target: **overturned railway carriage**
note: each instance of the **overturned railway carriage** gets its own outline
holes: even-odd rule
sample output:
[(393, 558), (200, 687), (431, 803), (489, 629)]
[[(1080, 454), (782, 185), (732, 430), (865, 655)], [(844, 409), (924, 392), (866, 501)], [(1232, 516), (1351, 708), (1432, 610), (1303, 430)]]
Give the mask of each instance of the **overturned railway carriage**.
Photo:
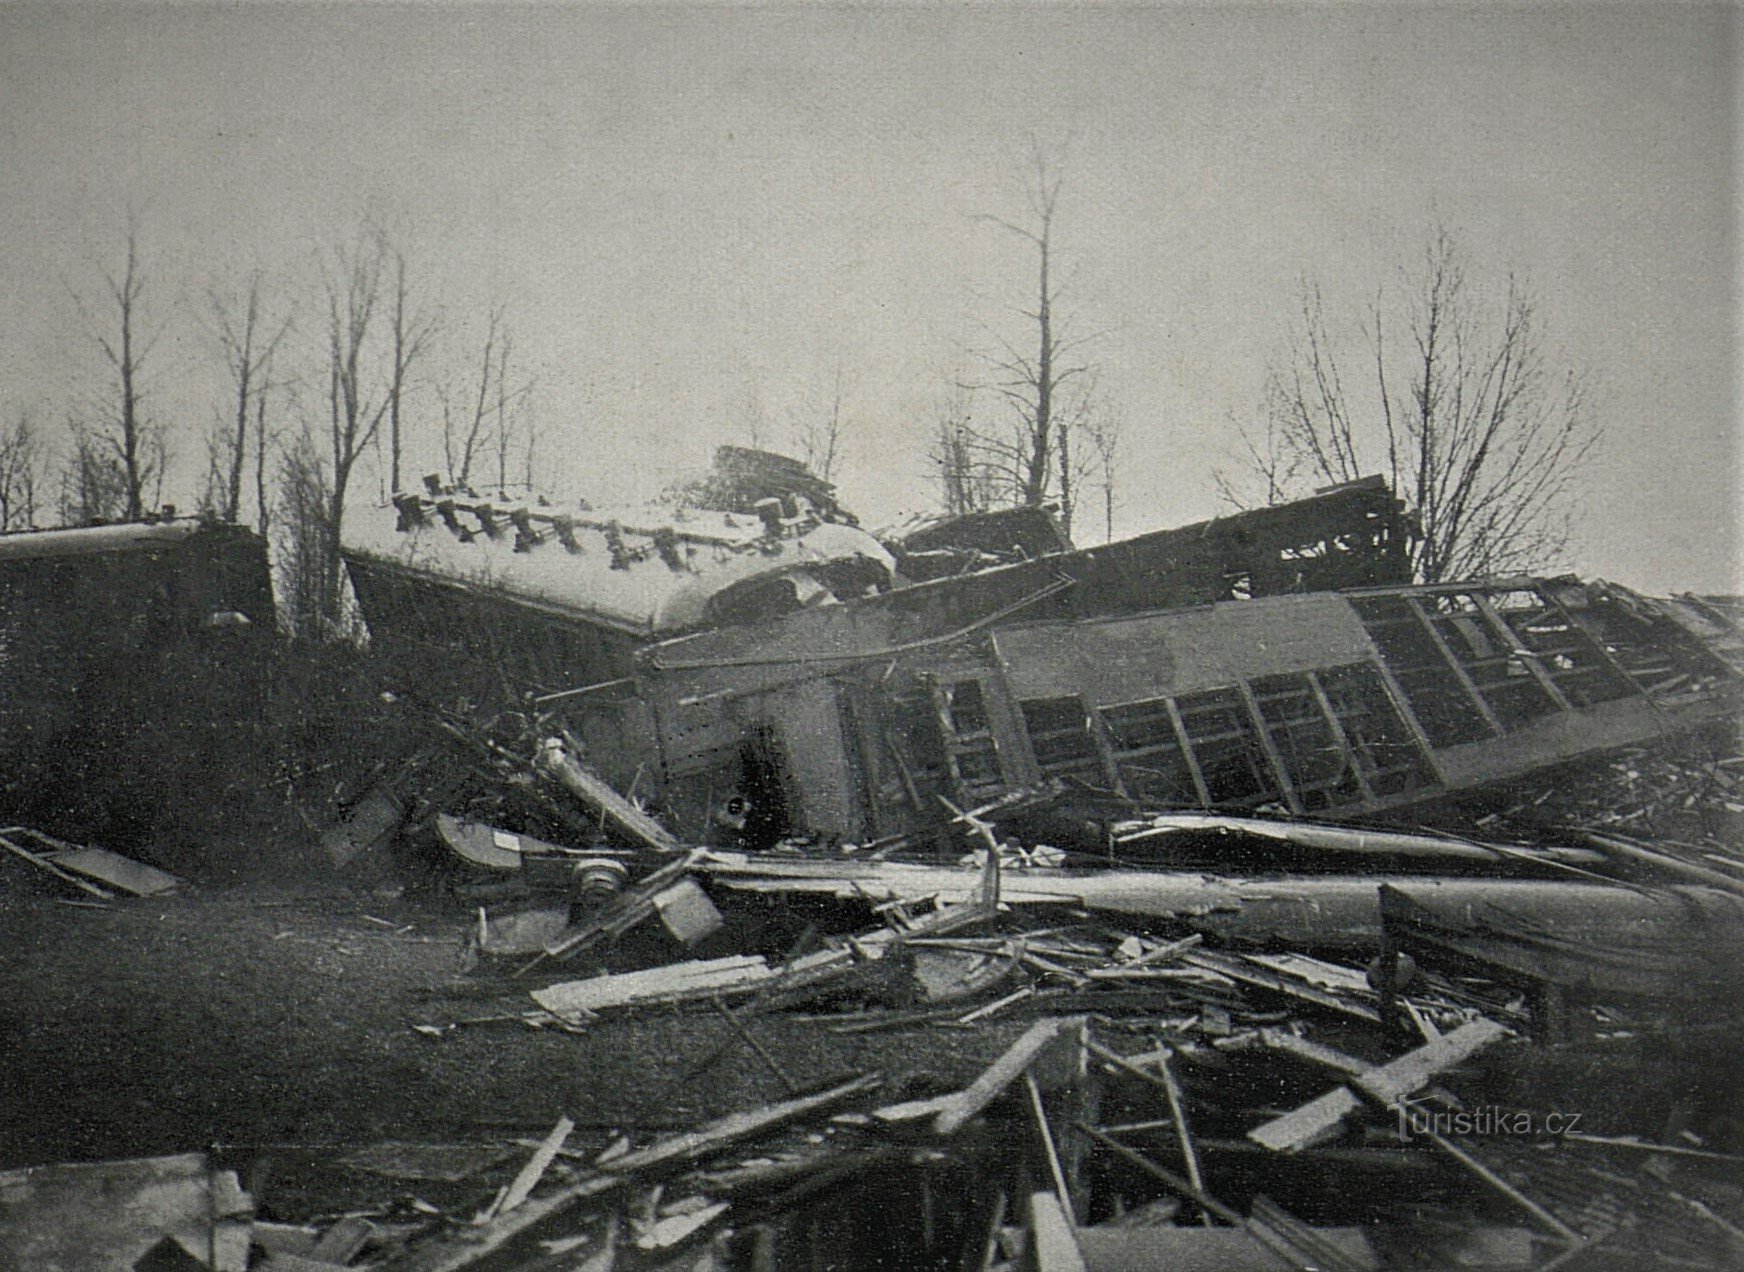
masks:
[(347, 550), (372, 633), (426, 691), (554, 714), (609, 782), (655, 800), (681, 839), (762, 844), (796, 831), (859, 839), (902, 834), (1048, 779), (1066, 779), (1144, 805), (1347, 815), (1398, 810), (1729, 716), (1738, 706), (1744, 649), (1736, 611), (1710, 599), (1650, 600), (1604, 584), (1533, 578), (1427, 587), (1409, 586), (1409, 524), (1385, 483), (1369, 479), (1298, 502), (1070, 552), (1038, 509), (937, 522), (881, 539), (822, 517), (806, 499), (768, 495), (740, 510), (689, 511), (669, 525), (647, 525), (432, 495), (399, 497), (400, 532)]
[[(1044, 509), (1020, 509), (924, 522), (876, 537), (842, 520), (819, 492), (764, 495), (748, 513), (742, 500), (721, 499), (725, 507), (620, 517), (434, 492), (396, 495), (397, 523), (357, 517), (349, 529), (344, 556), (374, 640), (432, 694), (485, 701), (570, 691), (631, 675), (637, 650), (672, 637), (815, 611), (877, 609), (867, 620), (910, 640), (940, 637), (974, 624), (1094, 617), (1237, 598), (1404, 582), (1409, 576), (1408, 527), (1386, 485), (1372, 479), (1296, 502), (1146, 535), (1093, 549), (1073, 550)], [(725, 447), (728, 471), (741, 452)]]
[(1593, 754), (1736, 716), (1742, 692), (1735, 628), (1724, 609), (1692, 599), (1661, 603), (1601, 583), (1525, 578), (1430, 587), (1392, 587), (1273, 597), (1085, 619), (971, 625), (952, 633), (916, 638), (879, 602), (670, 640), (641, 652), (633, 693), (588, 708), (616, 742), (593, 749), (592, 761), (610, 771), (628, 763), (663, 777), (662, 800), (679, 835), (708, 842), (724, 799), (762, 811), (753, 823), (768, 833), (802, 829), (855, 838), (902, 833), (1054, 777), (1153, 805), (1353, 815), (1429, 802)]
[(258, 720), (274, 611), (264, 542), (246, 529), (189, 518), (0, 535), (0, 736), (9, 758), (3, 792), (13, 814), (66, 834), (125, 843), (174, 828), (240, 759), (239, 738)]

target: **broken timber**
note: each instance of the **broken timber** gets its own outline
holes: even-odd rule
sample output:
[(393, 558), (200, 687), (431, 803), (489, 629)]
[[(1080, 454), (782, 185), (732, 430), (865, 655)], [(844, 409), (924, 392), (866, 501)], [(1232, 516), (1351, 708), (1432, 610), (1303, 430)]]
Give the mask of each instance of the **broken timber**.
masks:
[(1362, 1106), (1352, 1088), (1383, 1107), (1393, 1107), (1405, 1097), (1424, 1087), (1436, 1074), (1459, 1063), (1508, 1033), (1506, 1027), (1487, 1019), (1477, 1019), (1389, 1063), (1352, 1074), (1350, 1085), (1337, 1087), (1313, 1101), (1248, 1132), (1249, 1139), (1277, 1152), (1294, 1152), (1306, 1148), (1337, 1131), (1344, 1118)]
[(567, 792), (598, 813), (612, 825), (645, 847), (663, 855), (673, 855), (683, 851), (683, 845), (662, 826), (633, 802), (621, 795), (605, 780), (577, 760), (559, 739), (547, 738), (542, 745), (535, 761), (536, 770), (557, 783)]
[(831, 1108), (878, 1087), (878, 1078), (860, 1075), (822, 1092), (724, 1117), (696, 1130), (677, 1134), (645, 1148), (618, 1155), (577, 1180), (544, 1197), (537, 1197), (481, 1226), (414, 1248), (385, 1265), (397, 1272), (455, 1272), (474, 1267), (512, 1241), (590, 1197), (601, 1196), (630, 1183), (637, 1175), (679, 1163), (696, 1161), (775, 1128)]

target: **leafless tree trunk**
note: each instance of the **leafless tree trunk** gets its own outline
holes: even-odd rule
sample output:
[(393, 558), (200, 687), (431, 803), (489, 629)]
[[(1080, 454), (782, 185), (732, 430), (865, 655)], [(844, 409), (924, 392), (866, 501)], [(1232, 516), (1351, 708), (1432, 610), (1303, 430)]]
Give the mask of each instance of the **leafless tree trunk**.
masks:
[(64, 525), (86, 525), (123, 519), (128, 505), (126, 473), (106, 438), (81, 421), (73, 419), (67, 422), (73, 448), (60, 465), (59, 516)]
[[(1270, 500), (1283, 493), (1295, 473), (1317, 484), (1338, 484), (1380, 471), (1412, 507), (1421, 533), (1412, 557), (1416, 575), (1425, 581), (1506, 574), (1548, 567), (1570, 544), (1573, 483), (1601, 434), (1586, 412), (1587, 382), (1579, 372), (1554, 373), (1548, 365), (1532, 294), (1511, 274), (1499, 299), (1471, 289), (1455, 239), (1446, 229), (1437, 229), (1426, 249), (1420, 271), (1402, 275), (1396, 308), (1377, 298), (1363, 327), (1373, 384), (1367, 396), (1347, 388), (1318, 288), (1305, 287), (1298, 340), (1288, 366), (1274, 368), (1267, 385), (1265, 445), (1248, 442), (1250, 461)], [(1391, 344), (1395, 325), (1404, 327), (1404, 340)]]
[(36, 502), (43, 457), (33, 415), (27, 410), (20, 409), (14, 416), (11, 424), (0, 435), (0, 532), (28, 528), (34, 524), (37, 508)]
[(281, 621), (290, 631), (317, 636), (329, 631), (335, 610), (331, 562), (338, 551), (330, 530), (330, 488), (319, 445), (311, 430), (306, 429), (286, 446), (280, 457), (278, 477), (278, 574)]
[(328, 307), (328, 423), (325, 473), (317, 465), (314, 475), (325, 478), (326, 494), (321, 540), (323, 620), (330, 622), (339, 618), (342, 577), (340, 546), (346, 502), (356, 464), (376, 436), (389, 407), (397, 362), (390, 360), (388, 374), (379, 378), (372, 370), (372, 338), (389, 252), (385, 239), (379, 233), (361, 238), (352, 248), (335, 250), (327, 266), (325, 285)]
[(490, 399), (492, 382), (496, 367), (496, 350), (503, 313), (502, 306), (495, 306), (489, 312), (476, 390), (471, 394), (472, 406), (463, 434), (457, 436), (446, 389), (443, 393), (445, 455), (450, 483), (460, 487), (469, 487), (472, 467), (485, 428), (487, 403)]
[[(108, 320), (101, 320), (80, 297), (74, 298), (90, 334), (116, 377), (115, 394), (94, 412), (103, 422), (75, 425), (76, 443), (68, 485), (74, 491), (73, 504), (82, 509), (102, 508), (98, 515), (137, 520), (145, 514), (147, 489), (160, 487), (168, 449), (163, 429), (150, 421), (145, 409), (145, 369), (157, 335), (145, 330), (147, 286), (139, 249), (137, 227), (130, 218), (121, 270), (102, 269)], [(107, 508), (110, 477), (98, 472), (106, 457), (112, 459), (120, 480), (119, 507)]]
[(1096, 415), (1085, 425), (1084, 432), (1094, 454), (1093, 475), (1101, 490), (1103, 508), (1104, 542), (1112, 542), (1114, 515), (1117, 505), (1116, 486), (1123, 437), (1120, 422), (1110, 414), (1103, 412)]
[(964, 387), (997, 395), (1010, 414), (1006, 428), (969, 427), (959, 439), (963, 450), (975, 456), (975, 466), (995, 475), (1001, 504), (1039, 506), (1058, 499), (1063, 527), (1070, 532), (1083, 460), (1074, 458), (1072, 432), (1094, 416), (1094, 367), (1080, 356), (1091, 337), (1073, 338), (1062, 324), (1055, 229), (1063, 178), (1040, 144), (1032, 138), (1022, 185), (1027, 214), (1019, 222), (988, 214), (978, 218), (1017, 237), (1035, 251), (1036, 282), (1033, 306), (1018, 311), (1033, 332), (1033, 344), (1009, 340), (988, 328), (992, 349), (981, 355), (988, 375)]
[(390, 489), (397, 494), (402, 488), (402, 462), (404, 442), (404, 400), (409, 388), (412, 366), (424, 352), (435, 329), (435, 321), (417, 301), (408, 274), (408, 264), (403, 250), (391, 249), (394, 283), (392, 326), (392, 352), (388, 402), (390, 469)]
[(810, 402), (796, 422), (794, 432), (801, 458), (809, 470), (827, 482), (832, 480), (837, 466), (843, 435), (843, 407), (845, 395), (845, 371), (839, 361), (834, 369), (829, 400), (824, 403)]
[(263, 540), (267, 537), (271, 523), (271, 508), (267, 476), (268, 467), (267, 460), (270, 436), (267, 424), (267, 395), (264, 391), (257, 395), (255, 413), (255, 460), (254, 479), (257, 504), (257, 532)]
[(1006, 485), (1002, 474), (989, 460), (975, 430), (971, 409), (971, 389), (959, 382), (952, 388), (940, 407), (929, 457), (939, 475), (941, 500), (946, 513), (953, 516), (986, 511), (999, 504)]
[(282, 319), (271, 332), (263, 312), (262, 275), (257, 269), (250, 277), (246, 294), (239, 307), (215, 291), (210, 296), (215, 337), (235, 394), (233, 415), (228, 425), (218, 429), (211, 441), (207, 504), (216, 515), (228, 522), (239, 521), (252, 423), (262, 416), (271, 363), (276, 350), (289, 329), (289, 318)]

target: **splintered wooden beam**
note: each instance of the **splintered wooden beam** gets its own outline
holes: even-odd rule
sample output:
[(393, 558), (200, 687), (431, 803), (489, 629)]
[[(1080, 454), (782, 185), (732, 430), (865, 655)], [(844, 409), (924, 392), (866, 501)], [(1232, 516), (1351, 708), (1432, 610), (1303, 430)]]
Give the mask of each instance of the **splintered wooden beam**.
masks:
[(877, 1088), (881, 1079), (863, 1074), (820, 1093), (726, 1116), (695, 1130), (668, 1137), (644, 1149), (618, 1155), (584, 1177), (544, 1197), (534, 1198), (488, 1223), (412, 1249), (385, 1265), (397, 1272), (456, 1272), (477, 1267), (508, 1243), (586, 1199), (626, 1186), (637, 1174), (682, 1162), (696, 1161), (780, 1126), (832, 1107)]
[(1192, 966), (1222, 974), (1240, 982), (1272, 990), (1372, 1023), (1382, 1023), (1380, 1012), (1375, 1007), (1235, 955), (1197, 951), (1182, 954), (1182, 961)]
[(1240, 1226), (1244, 1221), (1244, 1216), (1203, 1191), (1194, 1187), (1191, 1182), (1161, 1166), (1143, 1154), (1114, 1138), (1103, 1130), (1079, 1121), (1074, 1128), (1109, 1149), (1128, 1162), (1161, 1181), (1179, 1195), (1195, 1201), (1208, 1213), (1230, 1224)]
[(54, 876), (100, 899), (113, 900), (113, 894), (106, 890), (58, 867), (44, 856), (27, 849), (0, 835), (0, 846)]
[(1050, 1192), (1036, 1192), (1029, 1199), (1029, 1248), (1024, 1265), (1038, 1272), (1085, 1272), (1087, 1266), (1075, 1235), (1075, 1226), (1059, 1200)]
[(1081, 1030), (1085, 1018), (1048, 1018), (1036, 1022), (968, 1087), (956, 1094), (934, 1119), (933, 1131), (941, 1136), (954, 1134), (995, 1099), (1034, 1062), (1057, 1039), (1070, 1031)]
[[(1401, 1099), (1427, 1085), (1433, 1077), (1509, 1033), (1504, 1025), (1481, 1017), (1386, 1064), (1352, 1073), (1350, 1085), (1337, 1087), (1314, 1100), (1249, 1132), (1248, 1138), (1278, 1152), (1296, 1152), (1336, 1132), (1345, 1118), (1362, 1106), (1356, 1091), (1384, 1107), (1394, 1106)], [(1325, 1064), (1326, 1060), (1292, 1043), (1283, 1047)], [(1346, 1068), (1343, 1056), (1336, 1058), (1335, 1067)]]
[(617, 792), (611, 784), (575, 759), (558, 739), (546, 739), (535, 760), (535, 768), (588, 807), (597, 811), (621, 831), (657, 853), (671, 855), (682, 852), (684, 845), (663, 826), (634, 803)]
[(557, 1156), (575, 1125), (571, 1118), (562, 1116), (545, 1139), (517, 1174), (490, 1216), (514, 1210), (526, 1200)]

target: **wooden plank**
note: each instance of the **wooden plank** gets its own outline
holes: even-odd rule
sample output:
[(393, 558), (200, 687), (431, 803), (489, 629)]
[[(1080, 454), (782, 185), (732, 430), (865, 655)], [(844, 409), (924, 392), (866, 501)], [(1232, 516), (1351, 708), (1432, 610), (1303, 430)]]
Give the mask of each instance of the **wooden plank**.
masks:
[(1047, 1192), (1036, 1192), (1029, 1197), (1029, 1240), (1022, 1265), (1026, 1272), (1086, 1272), (1086, 1264), (1076, 1238), (1074, 1225), (1055, 1196)]
[(1299, 1035), (1289, 1030), (1266, 1027), (1258, 1032), (1263, 1045), (1286, 1053), (1344, 1074), (1353, 1076), (1367, 1071), (1372, 1065), (1338, 1050)]
[(953, 1134), (995, 1099), (1036, 1060), (1049, 1045), (1064, 1032), (1082, 1026), (1083, 1018), (1046, 1018), (1035, 1023), (969, 1086), (957, 1094), (951, 1105), (936, 1116), (933, 1125), (934, 1133), (942, 1136)]
[(1071, 1192), (1067, 1184), (1052, 1130), (1047, 1120), (1039, 1088), (1032, 1071), (1025, 1070), (1023, 1077), (1030, 1110), (1044, 1147), (1047, 1161), (1059, 1204), (1066, 1217), (1075, 1225), (1076, 1219), (1071, 1198)]
[(762, 957), (741, 955), (712, 960), (693, 960), (636, 971), (554, 984), (530, 993), (537, 1005), (556, 1015), (571, 1017), (615, 1007), (762, 984), (775, 976)]
[(1479, 1018), (1385, 1065), (1355, 1077), (1357, 1089), (1385, 1107), (1390, 1107), (1400, 1099), (1426, 1086), (1434, 1076), (1468, 1058), (1474, 1053), (1510, 1033), (1504, 1025), (1486, 1018)]
[(514, 1178), (491, 1216), (512, 1210), (525, 1202), (564, 1145), (575, 1124), (568, 1116), (562, 1116)]
[(1101, 1144), (1135, 1166), (1156, 1178), (1180, 1195), (1196, 1201), (1205, 1211), (1229, 1224), (1240, 1225), (1245, 1221), (1241, 1214), (1203, 1191), (1194, 1188), (1191, 1182), (1177, 1175), (1100, 1129), (1083, 1122), (1075, 1123), (1075, 1129)]
[(1237, 956), (1190, 950), (1181, 956), (1183, 963), (1219, 973), (1241, 982), (1269, 989), (1372, 1023), (1382, 1023), (1380, 1011), (1376, 1008)]
[(1339, 1086), (1288, 1113), (1248, 1132), (1249, 1139), (1276, 1152), (1297, 1152), (1329, 1137), (1341, 1127), (1343, 1119), (1362, 1107), (1361, 1099), (1346, 1086)]
[(59, 867), (137, 896), (156, 896), (172, 891), (181, 885), (181, 879), (169, 873), (102, 848), (82, 847), (71, 851), (55, 853), (53, 860)]
[(114, 894), (60, 868), (46, 857), (27, 849), (0, 835), (0, 846), (59, 879), (103, 900), (113, 899)]
[(316, 1263), (346, 1265), (359, 1254), (375, 1233), (375, 1227), (369, 1220), (360, 1216), (347, 1216), (339, 1220), (328, 1228), (310, 1251), (308, 1257)]
[(685, 846), (653, 818), (619, 793), (604, 779), (574, 758), (557, 738), (545, 739), (535, 762), (536, 770), (549, 777), (580, 801), (603, 816), (616, 828), (644, 846), (664, 855), (673, 855), (683, 851)]
[[(1336, 1132), (1344, 1119), (1362, 1105), (1352, 1087), (1384, 1107), (1394, 1107), (1400, 1099), (1426, 1086), (1433, 1077), (1508, 1033), (1505, 1026), (1481, 1017), (1386, 1064), (1351, 1073), (1351, 1086), (1339, 1086), (1302, 1106), (1249, 1132), (1248, 1138), (1278, 1152), (1295, 1152), (1322, 1141)], [(1349, 1058), (1302, 1041), (1286, 1042), (1281, 1032), (1266, 1040), (1270, 1045), (1349, 1072)]]

